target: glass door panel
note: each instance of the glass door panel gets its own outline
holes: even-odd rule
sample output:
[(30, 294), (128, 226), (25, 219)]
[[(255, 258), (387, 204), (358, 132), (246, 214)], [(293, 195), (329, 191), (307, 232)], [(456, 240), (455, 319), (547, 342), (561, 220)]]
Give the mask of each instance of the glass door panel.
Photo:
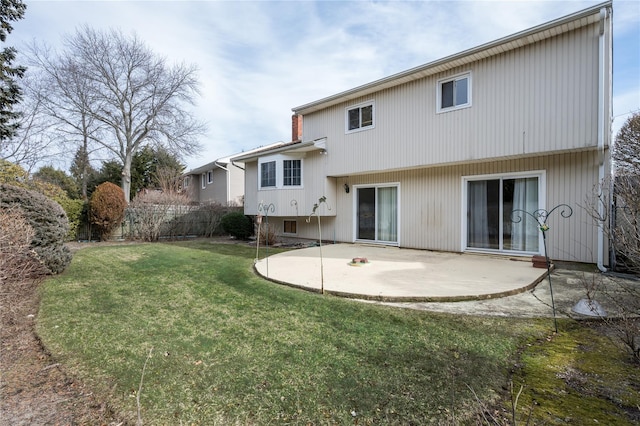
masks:
[(358, 188), (357, 193), (358, 198), (357, 201), (357, 239), (370, 240), (375, 240), (375, 188)]
[(357, 188), (357, 230), (356, 239), (361, 240), (367, 240), (383, 242), (398, 242), (398, 188), (395, 186), (391, 187), (381, 187)]
[(503, 241), (504, 249), (508, 250), (532, 252), (537, 252), (539, 244), (539, 232), (537, 222), (530, 216), (521, 211), (532, 213), (538, 209), (538, 178), (508, 179), (503, 180)]
[(378, 188), (377, 219), (377, 240), (392, 242), (397, 242), (397, 187), (383, 187)]
[(500, 180), (486, 180), (482, 181), (470, 181), (468, 185), (467, 198), (467, 243), (468, 247), (477, 248), (500, 249), (500, 243), (499, 239), (500, 233)]
[(532, 252), (539, 252), (539, 233), (536, 221), (525, 213), (513, 214), (514, 210), (522, 210), (532, 213), (539, 208), (538, 183), (538, 177), (468, 181), (467, 192), (467, 247), (497, 250)]

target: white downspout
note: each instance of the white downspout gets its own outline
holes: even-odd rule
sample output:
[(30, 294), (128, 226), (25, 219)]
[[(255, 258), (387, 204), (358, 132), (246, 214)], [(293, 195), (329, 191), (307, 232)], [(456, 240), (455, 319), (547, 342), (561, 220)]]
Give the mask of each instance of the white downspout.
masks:
[[(600, 11), (600, 15), (598, 68), (599, 72), (598, 79), (598, 127), (597, 131), (598, 135), (598, 152), (599, 170), (598, 177), (600, 186), (605, 183), (605, 151), (605, 142), (609, 139), (607, 134), (609, 127), (605, 122), (605, 97), (605, 86), (607, 82), (607, 69), (606, 38), (607, 33), (606, 26), (608, 11), (603, 7)], [(597, 267), (601, 271), (606, 273), (607, 269), (604, 265), (604, 224), (598, 226), (597, 237)], [(605, 207), (603, 203), (598, 203), (598, 213), (599, 217), (609, 217), (609, 213), (604, 211)]]

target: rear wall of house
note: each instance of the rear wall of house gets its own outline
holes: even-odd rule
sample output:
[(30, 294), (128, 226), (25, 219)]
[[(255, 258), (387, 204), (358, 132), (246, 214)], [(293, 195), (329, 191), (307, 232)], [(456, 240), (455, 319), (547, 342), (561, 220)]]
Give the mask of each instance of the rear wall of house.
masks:
[[(386, 170), (396, 170), (434, 165), (457, 164), (506, 157), (522, 157), (555, 152), (595, 148), (598, 141), (598, 24), (593, 24), (500, 55), (477, 61), (318, 111), (304, 115), (304, 141), (327, 137), (327, 151), (332, 157), (327, 170), (328, 176), (340, 176)], [(471, 107), (437, 113), (437, 80), (467, 72), (471, 73)], [(346, 108), (366, 102), (374, 102), (374, 128), (352, 133), (345, 133)]]
[(337, 179), (337, 219), (335, 225), (335, 240), (349, 242), (354, 241), (355, 191), (348, 193), (341, 189), (345, 183), (349, 185), (392, 183), (399, 183), (399, 247), (464, 252), (462, 231), (463, 227), (463, 177), (470, 176), (529, 171), (544, 171), (546, 183), (544, 190), (546, 194), (545, 207), (549, 210), (559, 204), (567, 204), (573, 208), (573, 216), (564, 220), (557, 210), (549, 219), (548, 245), (550, 257), (558, 260), (575, 261), (592, 263), (596, 261), (597, 227), (585, 208), (598, 181), (598, 154), (594, 151), (586, 151), (565, 154), (446, 167), (438, 167), (406, 171), (343, 177)]

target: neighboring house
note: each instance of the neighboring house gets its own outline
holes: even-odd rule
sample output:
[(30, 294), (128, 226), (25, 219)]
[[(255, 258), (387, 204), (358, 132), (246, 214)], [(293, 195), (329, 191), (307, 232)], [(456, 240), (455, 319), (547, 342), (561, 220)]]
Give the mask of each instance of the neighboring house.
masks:
[(220, 158), (212, 162), (191, 170), (183, 174), (182, 188), (192, 202), (197, 203), (206, 203), (215, 202), (226, 205), (236, 205), (240, 206), (244, 203), (245, 177), (244, 163), (235, 161), (234, 157), (240, 155), (246, 155), (261, 150), (279, 146), (283, 144), (282, 141), (274, 144), (252, 150), (229, 156)]
[(271, 206), (269, 220), (281, 234), (309, 238), (318, 238), (317, 219), (306, 220), (319, 199), (326, 196), (326, 203), (320, 203), (317, 212), (321, 216), (323, 240), (371, 243), (401, 247), (459, 252), (477, 252), (525, 256), (544, 253), (542, 235), (531, 219), (513, 222), (512, 210), (520, 209), (532, 212), (565, 203), (573, 208), (573, 216), (564, 219), (557, 209), (549, 219), (547, 237), (549, 254), (552, 259), (607, 264), (605, 237), (582, 206), (603, 177), (610, 174), (609, 143), (610, 139), (612, 55), (611, 1), (483, 45), (293, 109), (294, 136), (291, 143), (235, 157), (245, 164), (245, 214), (258, 215), (260, 206)]
[(183, 189), (188, 195), (191, 201), (195, 203), (202, 203), (215, 202), (226, 205), (233, 204), (241, 205), (243, 200), (244, 192), (244, 171), (241, 164), (236, 165), (231, 162), (230, 157), (224, 157), (183, 174)]

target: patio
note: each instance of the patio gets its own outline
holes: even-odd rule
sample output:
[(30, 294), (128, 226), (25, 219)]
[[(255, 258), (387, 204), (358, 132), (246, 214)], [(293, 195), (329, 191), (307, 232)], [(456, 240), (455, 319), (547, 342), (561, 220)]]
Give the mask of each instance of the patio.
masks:
[[(533, 288), (546, 276), (546, 269), (533, 268), (530, 257), (511, 257), (480, 254), (459, 254), (355, 244), (331, 244), (322, 246), (324, 293), (348, 297), (389, 302), (446, 302), (491, 299), (520, 293)], [(276, 282), (313, 291), (321, 291), (320, 246), (288, 251), (265, 258), (266, 251), (262, 250), (254, 268), (262, 276)], [(368, 263), (352, 263), (353, 258), (366, 258)]]

